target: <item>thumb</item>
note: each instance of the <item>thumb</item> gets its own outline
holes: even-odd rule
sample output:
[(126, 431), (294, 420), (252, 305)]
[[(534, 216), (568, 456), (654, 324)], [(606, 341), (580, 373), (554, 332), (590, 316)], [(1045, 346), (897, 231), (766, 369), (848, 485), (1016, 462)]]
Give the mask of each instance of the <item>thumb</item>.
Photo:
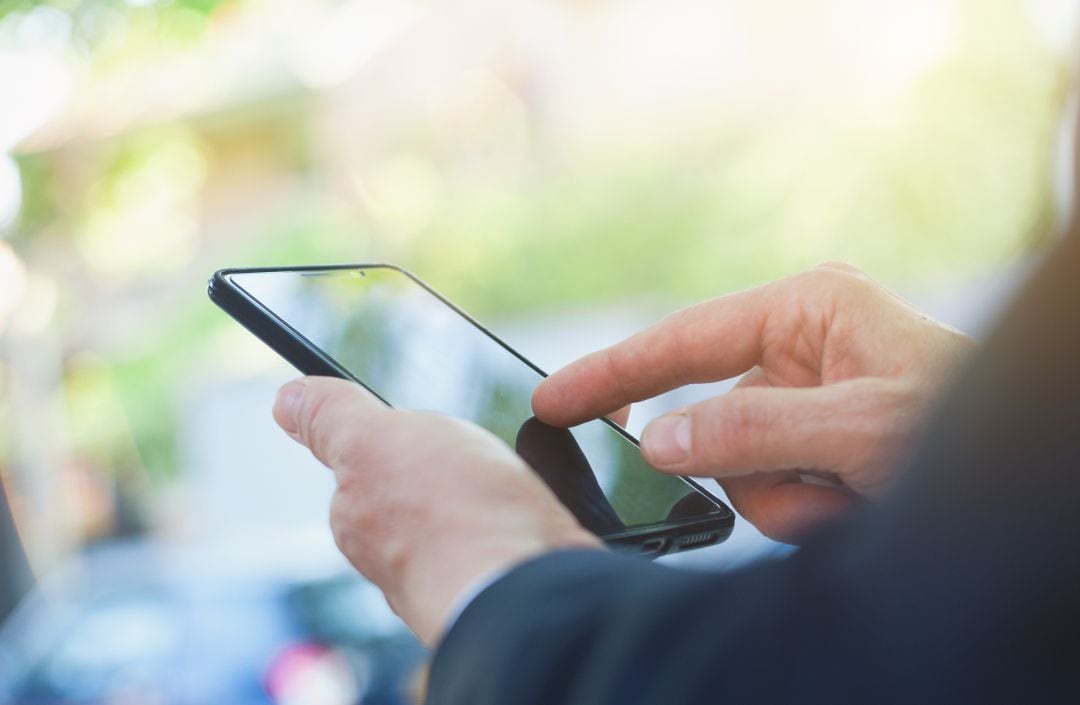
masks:
[(894, 447), (889, 442), (899, 428), (908, 429), (909, 423), (901, 423), (908, 407), (893, 380), (862, 378), (824, 386), (797, 388), (751, 386), (735, 389), (726, 395), (701, 402), (653, 421), (644, 431), (641, 441), (644, 458), (657, 469), (674, 473), (723, 478), (736, 477), (756, 472), (798, 469), (827, 471), (848, 482), (853, 471), (884, 455)]
[(308, 448), (325, 465), (333, 469), (340, 469), (351, 448), (378, 431), (382, 419), (390, 413), (390, 409), (372, 394), (354, 382), (328, 377), (305, 377), (287, 384), (279, 390), (273, 406), (273, 416), (278, 425), (295, 440)]

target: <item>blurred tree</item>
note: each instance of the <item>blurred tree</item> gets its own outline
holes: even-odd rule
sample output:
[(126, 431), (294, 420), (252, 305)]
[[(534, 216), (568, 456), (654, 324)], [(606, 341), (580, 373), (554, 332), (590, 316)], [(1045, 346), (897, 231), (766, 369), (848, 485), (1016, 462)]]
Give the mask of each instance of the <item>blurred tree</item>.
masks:
[[(696, 132), (659, 120), (610, 125), (590, 112), (606, 107), (604, 78), (636, 89), (637, 71), (650, 71), (655, 32), (647, 26), (623, 78), (599, 75), (596, 85), (570, 85), (587, 66), (560, 26), (574, 23), (598, 42), (645, 2), (535, 3), (560, 21), (503, 31), (496, 2), (420, 3), (435, 19), (411, 34), (395, 53), (377, 56), (342, 85), (305, 84), (304, 59), (337, 63), (336, 45), (355, 49), (348, 20), (361, 27), (394, 2), (251, 2), (247, 0), (51, 0), (0, 0), (0, 22), (47, 6), (68, 19), (59, 23), (73, 88), (70, 109), (18, 154), (23, 208), (8, 238), (53, 298), (40, 317), (62, 345), (63, 390), (45, 390), (61, 400), (77, 459), (145, 494), (183, 472), (176, 439), (183, 399), (199, 376), (258, 374), (254, 343), (204, 299), (205, 276), (219, 266), (386, 260), (408, 266), (471, 312), (488, 319), (640, 299), (667, 308), (784, 275), (827, 258), (851, 258), (888, 283), (924, 279), (965, 280), (1025, 254), (1049, 233), (1055, 213), (1049, 186), (1052, 140), (1070, 74), (1040, 42), (1026, 18), (1025, 0), (956, 0), (957, 49), (873, 113), (859, 113), (841, 98), (815, 110), (792, 101), (776, 113), (739, 119), (727, 113), (739, 103), (708, 102)], [(696, 81), (695, 72), (680, 64), (666, 82)], [(486, 18), (475, 25), (440, 21), (474, 12)], [(762, 9), (764, 33), (786, 31)], [(751, 0), (717, 4), (758, 12)], [(498, 42), (488, 55), (473, 47)], [(738, 66), (757, 77), (758, 65)], [(704, 50), (720, 50), (709, 36)]]

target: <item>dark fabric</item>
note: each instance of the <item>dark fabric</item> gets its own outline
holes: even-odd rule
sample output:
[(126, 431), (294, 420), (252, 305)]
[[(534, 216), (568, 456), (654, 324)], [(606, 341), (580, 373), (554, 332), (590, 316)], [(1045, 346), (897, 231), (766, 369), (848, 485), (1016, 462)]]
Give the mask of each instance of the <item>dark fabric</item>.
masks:
[(0, 623), (6, 618), (30, 587), (31, 581), (29, 567), (14, 522), (2, 482), (0, 484)]
[(428, 705), (676, 705), (688, 703), (1080, 703), (1080, 239), (1074, 234), (1054, 253), (1014, 305), (933, 418), (891, 495), (815, 535), (801, 550), (783, 559), (722, 576), (678, 571), (630, 557), (587, 552), (555, 553), (518, 568), (483, 593), (462, 615), (434, 657)]

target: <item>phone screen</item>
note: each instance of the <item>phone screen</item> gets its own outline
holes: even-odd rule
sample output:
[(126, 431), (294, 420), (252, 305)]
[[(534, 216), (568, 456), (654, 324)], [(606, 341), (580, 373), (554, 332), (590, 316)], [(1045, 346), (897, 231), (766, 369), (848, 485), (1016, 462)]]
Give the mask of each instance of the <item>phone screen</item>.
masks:
[(569, 430), (546, 426), (532, 415), (530, 395), (544, 376), (475, 324), (403, 271), (378, 266), (362, 268), (238, 273), (229, 275), (232, 282), (392, 407), (433, 411), (469, 420), (491, 431), (519, 453), (586, 528), (601, 536), (653, 525), (704, 518), (727, 510), (683, 480), (656, 472), (643, 461), (638, 446), (604, 421), (589, 422)]

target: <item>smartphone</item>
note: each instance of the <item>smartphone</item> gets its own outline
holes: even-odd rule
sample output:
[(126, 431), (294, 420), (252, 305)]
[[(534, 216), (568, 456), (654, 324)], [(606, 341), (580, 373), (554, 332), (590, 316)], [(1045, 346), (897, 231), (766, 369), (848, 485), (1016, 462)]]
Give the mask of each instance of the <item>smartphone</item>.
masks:
[(545, 373), (411, 273), (387, 264), (220, 270), (210, 278), (209, 296), (215, 303), (304, 374), (341, 377), (359, 383), (391, 407), (433, 411), (466, 419), (487, 429), (514, 448), (585, 527), (613, 547), (655, 556), (720, 543), (730, 535), (735, 515), (723, 502), (689, 479), (660, 474), (644, 462), (636, 440), (615, 423), (603, 418), (567, 430), (548, 426), (532, 416), (531, 395)]

